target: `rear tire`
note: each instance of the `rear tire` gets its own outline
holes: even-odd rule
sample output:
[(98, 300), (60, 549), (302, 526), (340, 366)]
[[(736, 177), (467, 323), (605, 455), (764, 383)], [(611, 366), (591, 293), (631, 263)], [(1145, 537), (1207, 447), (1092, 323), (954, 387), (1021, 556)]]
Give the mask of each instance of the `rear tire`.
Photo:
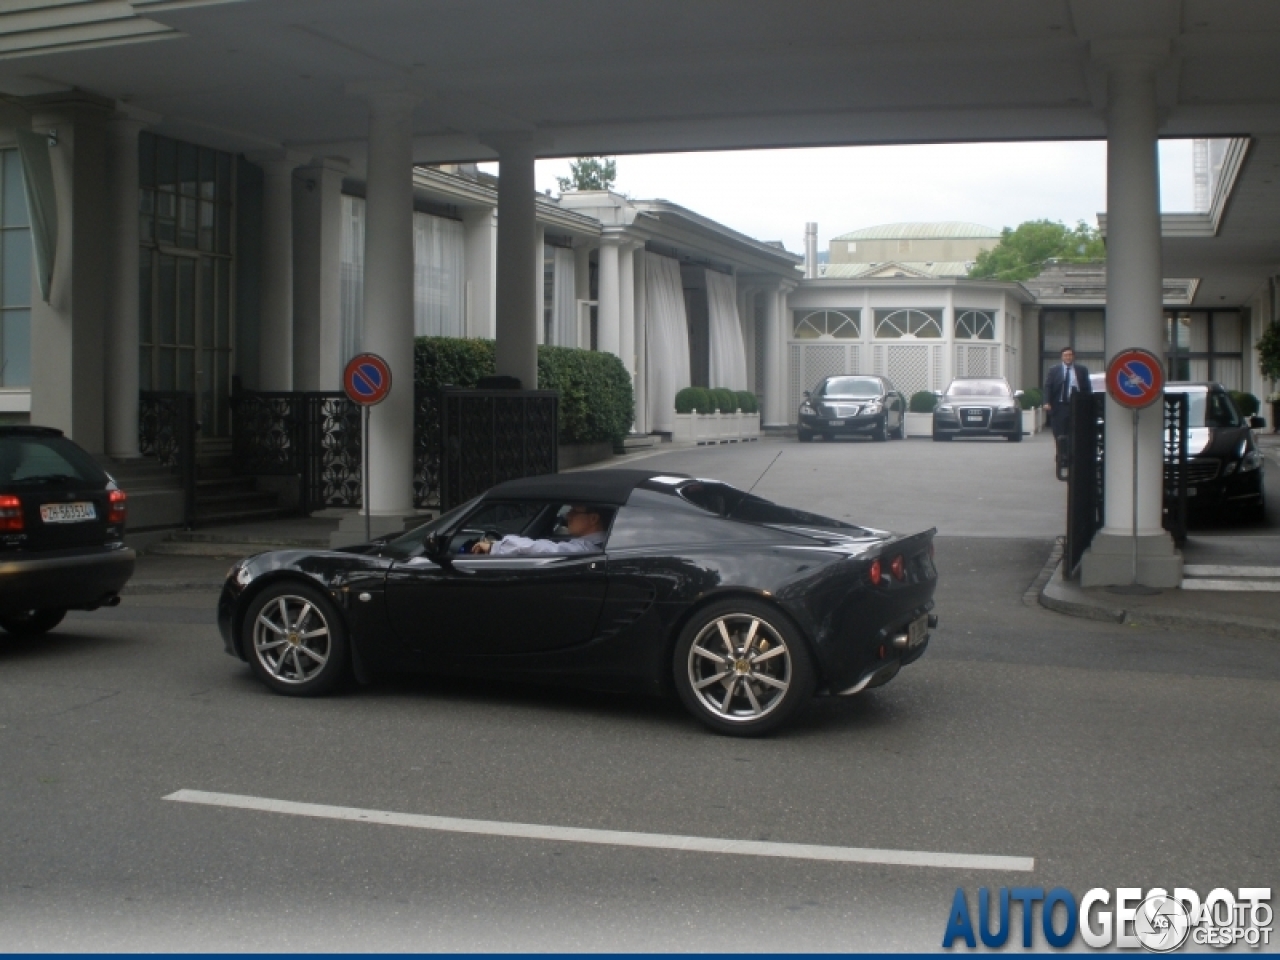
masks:
[(675, 687), (685, 708), (704, 725), (720, 734), (743, 737), (761, 736), (773, 732), (811, 702), (816, 685), (816, 675), (806, 643), (797, 627), (777, 609), (754, 599), (733, 597), (706, 606), (685, 626), (676, 645), (672, 664)]
[(1009, 442), (1020, 443), (1023, 439), (1023, 435), (1020, 429), (1017, 432), (1006, 435)]
[(10, 635), (21, 638), (40, 636), (48, 632), (60, 624), (67, 611), (62, 609), (46, 609), (44, 610), (34, 610), (0, 617), (0, 626)]

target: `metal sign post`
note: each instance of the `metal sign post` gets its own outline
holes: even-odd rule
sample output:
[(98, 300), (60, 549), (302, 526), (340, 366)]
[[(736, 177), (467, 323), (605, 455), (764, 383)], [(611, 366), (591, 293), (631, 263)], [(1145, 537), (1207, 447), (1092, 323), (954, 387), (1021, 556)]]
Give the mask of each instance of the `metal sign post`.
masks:
[(1159, 359), (1147, 351), (1131, 347), (1115, 355), (1108, 366), (1106, 380), (1108, 393), (1116, 402), (1132, 410), (1132, 491), (1131, 514), (1131, 581), (1127, 586), (1109, 588), (1110, 592), (1133, 595), (1153, 595), (1161, 591), (1138, 584), (1138, 483), (1140, 410), (1154, 403), (1162, 396), (1164, 381), (1163, 368)]
[(365, 518), (366, 541), (371, 540), (370, 456), (369, 427), (371, 408), (384, 400), (390, 392), (392, 383), (391, 371), (385, 360), (375, 354), (363, 353), (352, 358), (345, 367), (343, 379), (344, 391), (349, 399), (362, 407), (362, 496)]

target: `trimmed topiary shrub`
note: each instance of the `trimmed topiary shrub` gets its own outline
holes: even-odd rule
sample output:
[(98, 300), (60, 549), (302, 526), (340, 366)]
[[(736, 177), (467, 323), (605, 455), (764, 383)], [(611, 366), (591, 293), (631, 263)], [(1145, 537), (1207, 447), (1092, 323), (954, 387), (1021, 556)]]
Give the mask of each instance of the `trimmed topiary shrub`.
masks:
[(675, 399), (675, 407), (677, 413), (685, 414), (694, 412), (705, 413), (712, 411), (712, 399), (708, 390), (700, 387), (686, 387), (677, 392)]
[(756, 395), (749, 391), (739, 391), (736, 393), (739, 409), (744, 413), (758, 413), (758, 401)]
[[(629, 430), (633, 415), (631, 378), (618, 358), (611, 354), (562, 347), (540, 346), (538, 350), (538, 388), (559, 391), (559, 442), (564, 445), (620, 441)], [(495, 374), (493, 341), (442, 337), (422, 337), (415, 341), (415, 381), (419, 388), (434, 388), (449, 385), (467, 388), (475, 387), (480, 378)]]
[(735, 413), (738, 407), (737, 398), (735, 392), (726, 388), (713, 388), (710, 392), (712, 400), (719, 412), (724, 413)]
[(911, 396), (909, 403), (909, 411), (913, 413), (932, 413), (937, 403), (937, 398), (931, 391), (918, 391)]
[(1029, 410), (1043, 405), (1043, 401), (1042, 392), (1037, 388), (1032, 387), (1024, 391), (1022, 397), (1018, 399), (1022, 410)]
[(1256, 417), (1263, 406), (1252, 393), (1246, 393), (1241, 390), (1227, 390), (1231, 397), (1242, 417)]

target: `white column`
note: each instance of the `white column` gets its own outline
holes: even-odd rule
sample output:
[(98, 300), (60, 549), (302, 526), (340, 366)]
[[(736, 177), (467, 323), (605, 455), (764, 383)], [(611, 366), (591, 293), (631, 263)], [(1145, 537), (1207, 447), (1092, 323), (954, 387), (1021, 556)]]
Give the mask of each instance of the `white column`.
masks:
[(139, 198), (138, 137), (144, 125), (133, 118), (117, 115), (110, 120), (109, 131), (110, 171), (110, 296), (105, 343), (106, 379), (106, 453), (115, 458), (138, 458), (139, 354)]
[(370, 513), (385, 519), (375, 534), (392, 529), (398, 520), (412, 513), (414, 305), (412, 154), (412, 122), (415, 97), (402, 91), (371, 94), (366, 187), (365, 264), (363, 300), (365, 349), (384, 358), (392, 370), (392, 388), (387, 398), (370, 412), (370, 476), (365, 480)]
[(260, 310), (260, 384), (263, 391), (289, 391), (293, 389), (293, 262), (292, 173), (298, 163), (291, 157), (258, 154), (248, 158), (262, 167), (264, 174), (263, 199), (263, 236)]
[(944, 390), (953, 378), (958, 375), (956, 365), (957, 342), (956, 333), (956, 316), (954, 302), (954, 287), (949, 287), (946, 291), (943, 313), (943, 328), (942, 332), (943, 360), (941, 367), (941, 384), (931, 384), (931, 389)]
[(634, 243), (621, 245), (619, 252), (619, 355), (624, 366), (634, 377), (635, 371), (635, 296)]
[(536, 210), (533, 142), (530, 138), (512, 138), (498, 143), (499, 161), (495, 367), (497, 374), (517, 377), (525, 389), (535, 389), (537, 385), (537, 331), (535, 321), (539, 310), (534, 263), (529, 251), (535, 246)]
[[(579, 304), (580, 316), (587, 312), (582, 310), (582, 303), (590, 301), (590, 254), (595, 247), (582, 243), (575, 245), (574, 251), (575, 259), (575, 297)], [(578, 331), (579, 341), (577, 345), (580, 349), (590, 349), (590, 332), (589, 325), (584, 322), (579, 324)]]
[(545, 258), (546, 254), (545, 227), (541, 224), (537, 224), (535, 230), (535, 238), (533, 251), (534, 259), (536, 292), (535, 297), (535, 321), (538, 345), (546, 342), (546, 309)]
[(635, 409), (633, 430), (638, 433), (647, 434), (650, 428), (647, 404), (647, 267), (644, 245), (639, 245), (633, 254), (634, 308), (635, 335), (634, 339), (635, 363), (634, 392)]
[(467, 337), (492, 339), (494, 335), (494, 304), (495, 284), (496, 222), (493, 207), (467, 209), (463, 211), (465, 235), (465, 261), (467, 300)]
[[(1162, 272), (1157, 143), (1156, 68), (1168, 54), (1167, 42), (1162, 49), (1129, 44), (1107, 53), (1108, 81), (1107, 291), (1106, 342), (1109, 357), (1126, 348), (1144, 348), (1159, 357), (1163, 354)], [(1133, 414), (1108, 399), (1106, 429), (1105, 520), (1083, 562), (1082, 583), (1087, 586), (1129, 583), (1132, 577), (1134, 489)], [(1141, 412), (1138, 428), (1136, 517), (1139, 583), (1159, 587), (1177, 586), (1181, 581), (1181, 561), (1162, 525), (1163, 474), (1162, 405), (1158, 402)]]
[(763, 395), (764, 403), (762, 426), (785, 426), (787, 421), (785, 387), (783, 375), (783, 339), (782, 294), (779, 287), (770, 287), (761, 292), (764, 298), (763, 333), (764, 356), (763, 360), (764, 374)]
[(603, 237), (598, 253), (598, 293), (597, 334), (599, 351), (620, 355), (621, 322), (620, 293), (619, 242), (615, 236)]
[(342, 160), (319, 158), (313, 164), (299, 170), (293, 182), (294, 229), (293, 234), (293, 387), (298, 391), (341, 390), (342, 356), (341, 303), (341, 186), (348, 165)]
[(754, 288), (741, 285), (738, 289), (738, 303), (739, 319), (741, 324), (747, 372), (747, 389), (757, 393), (756, 372), (756, 334), (754, 310)]

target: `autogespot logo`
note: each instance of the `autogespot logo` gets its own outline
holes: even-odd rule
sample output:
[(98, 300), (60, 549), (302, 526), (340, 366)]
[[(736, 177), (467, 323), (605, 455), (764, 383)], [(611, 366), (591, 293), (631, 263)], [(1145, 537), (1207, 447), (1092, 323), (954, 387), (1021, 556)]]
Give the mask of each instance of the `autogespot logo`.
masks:
[(961, 941), (969, 947), (1002, 948), (1011, 939), (1013, 904), (1020, 904), (1021, 945), (1029, 950), (1033, 946), (1037, 917), (1045, 942), (1055, 950), (1070, 947), (1078, 938), (1090, 948), (1143, 948), (1154, 953), (1169, 953), (1189, 943), (1198, 948), (1243, 945), (1254, 948), (1270, 945), (1272, 928), (1271, 888), (1240, 888), (1234, 892), (1216, 887), (1203, 899), (1191, 888), (1143, 890), (1139, 888), (1090, 889), (1081, 899), (1062, 886), (1048, 891), (1030, 887), (1001, 888), (995, 896), (985, 886), (977, 891), (977, 924), (973, 923), (969, 899), (963, 888), (956, 888), (942, 944), (947, 949)]

